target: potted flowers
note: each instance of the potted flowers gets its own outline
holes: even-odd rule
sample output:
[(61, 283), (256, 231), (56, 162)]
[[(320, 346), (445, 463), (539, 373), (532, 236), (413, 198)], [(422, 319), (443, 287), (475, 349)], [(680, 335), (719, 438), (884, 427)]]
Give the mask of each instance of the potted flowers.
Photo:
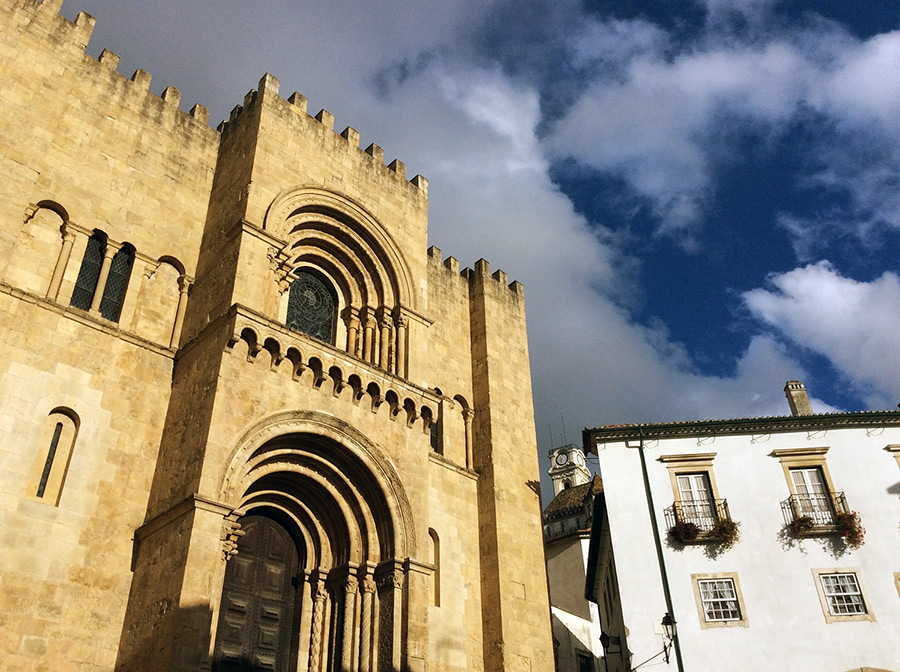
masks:
[(726, 550), (732, 548), (740, 539), (740, 523), (735, 521), (730, 518), (722, 518), (717, 521), (711, 532), (711, 536), (717, 538), (719, 541), (720, 550)]
[(700, 533), (699, 527), (694, 523), (686, 521), (678, 520), (669, 531), (673, 538), (677, 541), (683, 544), (690, 543), (696, 540)]
[(852, 511), (839, 513), (835, 515), (834, 520), (835, 527), (838, 533), (843, 537), (847, 547), (852, 550), (856, 550), (864, 544), (865, 529), (862, 525), (858, 512)]
[(811, 516), (805, 515), (801, 515), (795, 517), (788, 525), (790, 531), (793, 536), (799, 538), (803, 538), (813, 531), (815, 523)]

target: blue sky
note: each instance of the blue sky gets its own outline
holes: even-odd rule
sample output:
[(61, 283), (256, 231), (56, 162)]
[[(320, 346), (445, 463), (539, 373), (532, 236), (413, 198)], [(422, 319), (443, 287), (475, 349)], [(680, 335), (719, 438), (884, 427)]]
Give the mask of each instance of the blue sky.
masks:
[(794, 378), (806, 381), (816, 411), (894, 408), (900, 398), (900, 350), (895, 346), (900, 314), (900, 3), (889, 1), (666, 0), (425, 2), (406, 0), (337, 0), (325, 4), (284, 0), (124, 3), (119, 0), (66, 0), (62, 12), (71, 18), (81, 9), (98, 18), (89, 54), (108, 47), (121, 56), (119, 71), (128, 77), (138, 66), (153, 74), (152, 91), (176, 85), (187, 110), (196, 100), (210, 108), (216, 125), (267, 70), (280, 79), (283, 96), (296, 89), (309, 98), (311, 114), (324, 107), (336, 115), (336, 129), (351, 125), (362, 133), (362, 146), (375, 142), (430, 181), (430, 242), (468, 266), (482, 256), (526, 285), (538, 436), (542, 452), (563, 439), (579, 441), (581, 427), (610, 423), (787, 414), (783, 383)]

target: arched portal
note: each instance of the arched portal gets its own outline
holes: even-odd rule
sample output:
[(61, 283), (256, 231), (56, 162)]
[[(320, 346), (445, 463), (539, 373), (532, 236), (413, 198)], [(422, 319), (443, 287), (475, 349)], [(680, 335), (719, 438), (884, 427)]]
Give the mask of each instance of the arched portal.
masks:
[[(404, 596), (409, 592), (405, 551), (409, 546), (408, 505), (391, 467), (372, 445), (345, 426), (321, 426), (319, 414), (291, 414), (266, 421), (243, 437), (225, 477), (223, 494), (236, 505), (238, 531), (247, 533), (238, 540), (237, 554), (228, 559), (215, 636), (214, 657), (223, 672), (244, 668), (223, 666), (229, 638), (269, 636), (278, 653), (265, 666), (253, 661), (253, 644), (241, 643), (241, 655), (256, 669), (298, 669), (318, 672), (400, 670)], [(295, 550), (293, 570), (281, 570), (294, 574), (293, 588), (282, 596), (281, 607), (267, 620), (268, 597), (259, 597), (271, 571), (270, 560), (259, 555), (258, 529), (279, 529)], [(289, 636), (274, 628), (276, 623), (292, 622)], [(239, 610), (257, 608), (258, 616), (244, 617)], [(284, 616), (292, 599), (296, 600), (292, 617)], [(236, 594), (238, 616), (232, 616)], [(233, 623), (246, 624), (239, 633)]]

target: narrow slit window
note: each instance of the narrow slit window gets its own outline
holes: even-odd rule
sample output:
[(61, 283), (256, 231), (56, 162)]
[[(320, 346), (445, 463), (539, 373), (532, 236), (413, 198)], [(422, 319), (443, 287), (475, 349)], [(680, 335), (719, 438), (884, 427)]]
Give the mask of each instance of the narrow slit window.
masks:
[(62, 432), (63, 426), (62, 422), (57, 422), (54, 431), (46, 460), (44, 466), (36, 495), (43, 499), (50, 473), (57, 451), (60, 437)]
[(69, 409), (57, 408), (47, 416), (42, 435), (35, 454), (28, 491), (29, 496), (53, 506), (58, 505), (65, 482), (78, 431), (79, 421), (77, 415)]

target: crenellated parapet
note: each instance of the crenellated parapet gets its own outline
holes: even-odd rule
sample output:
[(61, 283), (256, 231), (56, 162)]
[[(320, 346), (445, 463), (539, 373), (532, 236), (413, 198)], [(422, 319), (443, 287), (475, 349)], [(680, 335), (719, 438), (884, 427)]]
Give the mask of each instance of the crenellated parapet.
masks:
[[(490, 279), (499, 286), (506, 286), (515, 297), (520, 299), (524, 298), (524, 286), (518, 281), (509, 282), (507, 274), (499, 269), (491, 273), (489, 262), (481, 258), (475, 263), (474, 268), (468, 267), (460, 270), (458, 261), (455, 257), (449, 256), (443, 262), (443, 266), (449, 275), (459, 276), (470, 282), (479, 276)], [(440, 264), (442, 252), (439, 248), (432, 246), (428, 250), (428, 258)]]
[(17, 9), (28, 17), (30, 26), (37, 26), (46, 31), (46, 35), (55, 47), (79, 51), (83, 54), (86, 61), (93, 61), (96, 67), (119, 76), (125, 82), (130, 81), (129, 88), (133, 91), (137, 102), (142, 104), (154, 100), (164, 108), (168, 107), (176, 110), (186, 118), (192, 118), (204, 127), (208, 124), (209, 111), (203, 106), (198, 104), (193, 106), (189, 112), (179, 110), (181, 94), (175, 87), (168, 86), (159, 97), (148, 90), (152, 78), (151, 74), (138, 68), (129, 79), (116, 72), (120, 56), (105, 48), (96, 60), (85, 53), (95, 24), (95, 18), (84, 12), (80, 12), (74, 22), (69, 20), (60, 13), (63, 0), (45, 0), (41, 3), (34, 0), (19, 0)]
[(339, 138), (346, 143), (348, 149), (357, 149), (359, 159), (368, 163), (372, 170), (384, 175), (392, 175), (396, 180), (407, 182), (427, 195), (428, 182), (421, 174), (407, 180), (406, 173), (406, 165), (397, 158), (386, 164), (384, 149), (375, 143), (371, 143), (364, 149), (360, 147), (360, 133), (350, 125), (338, 134), (334, 129), (334, 115), (327, 110), (322, 109), (314, 115), (308, 114), (308, 99), (297, 91), (285, 99), (279, 95), (280, 81), (268, 72), (259, 81), (258, 89), (249, 91), (245, 96), (242, 104), (233, 107), (228, 120), (223, 121), (217, 126), (217, 130), (224, 134), (241, 119), (247, 109), (255, 104), (261, 96), (271, 96), (274, 102), (285, 106), (292, 113), (307, 123), (312, 133), (319, 132), (328, 134), (334, 140)]

